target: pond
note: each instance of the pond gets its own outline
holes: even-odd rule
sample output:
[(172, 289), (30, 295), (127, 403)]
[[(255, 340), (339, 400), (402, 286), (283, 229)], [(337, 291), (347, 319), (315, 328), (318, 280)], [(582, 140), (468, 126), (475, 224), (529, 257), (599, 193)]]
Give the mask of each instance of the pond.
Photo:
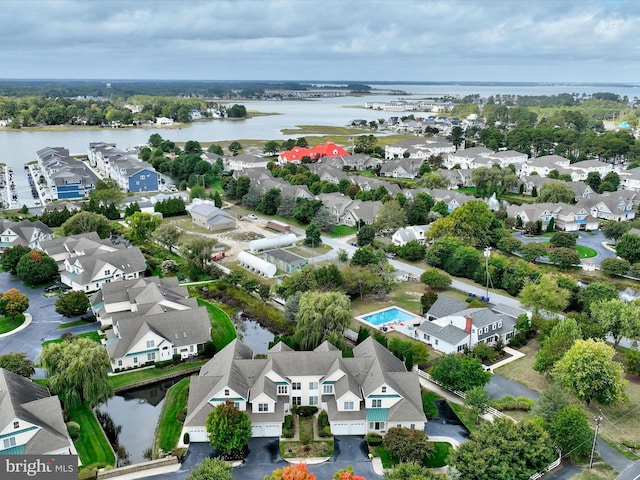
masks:
[(255, 354), (266, 354), (268, 350), (268, 345), (274, 338), (274, 334), (267, 329), (263, 327), (255, 320), (247, 316), (243, 312), (239, 312), (236, 316), (232, 318), (239, 339), (244, 343), (254, 350)]

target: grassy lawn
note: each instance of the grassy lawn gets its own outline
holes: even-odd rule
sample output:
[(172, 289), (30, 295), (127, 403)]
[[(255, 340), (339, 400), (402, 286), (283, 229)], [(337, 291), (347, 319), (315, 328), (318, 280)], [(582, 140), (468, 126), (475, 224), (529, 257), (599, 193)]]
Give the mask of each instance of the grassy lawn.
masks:
[(80, 425), (80, 436), (74, 443), (83, 465), (87, 466), (94, 463), (103, 463), (114, 466), (115, 462), (115, 456), (105, 436), (103, 431), (88, 405), (84, 404), (78, 407), (69, 409), (68, 412), (72, 420)]
[[(459, 405), (455, 403), (451, 402), (447, 402), (452, 409), (467, 428), (471, 432), (476, 431), (481, 424), (476, 424), (476, 417), (472, 415), (471, 411), (463, 405)], [(485, 420), (481, 420), (482, 423)]]
[(388, 468), (392, 468), (399, 463), (397, 459), (393, 458), (387, 450), (381, 445), (376, 447), (373, 452), (373, 455), (380, 458), (382, 462), (383, 468), (387, 469)]
[(525, 356), (496, 369), (495, 372), (496, 373), (526, 386), (535, 391), (540, 393), (549, 387), (549, 383), (544, 376), (533, 370), (533, 365), (535, 361), (535, 354), (540, 348), (537, 340), (531, 340), (527, 345), (519, 349)]
[[(580, 256), (580, 258), (592, 258), (597, 256), (599, 254), (594, 249), (581, 245), (576, 245), (575, 248)], [(551, 244), (548, 242), (540, 242), (547, 247)]]
[(60, 323), (57, 328), (58, 329), (63, 329), (78, 326), (86, 325), (90, 323), (94, 323), (95, 322), (90, 322), (78, 319), (78, 320), (68, 322)]
[(450, 443), (444, 442), (432, 442), (434, 447), (434, 451), (433, 455), (425, 459), (424, 465), (429, 468), (438, 468), (447, 465), (448, 457), (453, 448)]
[(437, 409), (434, 403), (437, 400), (441, 400), (440, 396), (433, 392), (422, 389), (422, 402), (423, 410), (428, 420), (429, 419), (434, 418), (437, 414)]
[(331, 233), (326, 233), (326, 235), (333, 238), (342, 237), (355, 234), (357, 233), (357, 228), (344, 225), (336, 225)]
[(217, 351), (219, 351), (232, 341), (237, 336), (235, 328), (228, 314), (212, 303), (198, 297), (197, 301), (199, 306), (205, 306), (207, 309), (211, 323), (212, 328), (211, 333), (211, 337)]
[(315, 417), (298, 417), (299, 438), (302, 439), (306, 438), (311, 440), (306, 442), (300, 441), (288, 441), (280, 442), (280, 452), (283, 457), (290, 458), (327, 457), (332, 455), (333, 451), (334, 443), (332, 439), (317, 441), (313, 441), (314, 436), (313, 433), (314, 429)]
[(0, 335), (11, 331), (17, 328), (23, 324), (25, 320), (25, 316), (22, 314), (18, 314), (14, 320), (8, 317), (4, 317), (0, 318)]
[[(91, 331), (93, 332), (88, 332), (76, 335), (73, 336), (77, 337), (88, 338), (98, 343), (101, 343), (101, 337), (99, 331)], [(43, 347), (49, 344), (65, 342), (65, 338), (59, 338), (57, 339), (45, 341), (42, 345)]]
[(386, 298), (385, 300), (373, 300), (369, 298), (359, 299), (351, 301), (351, 311), (353, 316), (357, 316), (394, 305), (398, 306), (416, 314), (420, 314), (421, 310), (420, 298), (424, 292), (424, 285), (417, 282), (406, 282), (398, 284)]
[(203, 361), (191, 362), (184, 362), (165, 369), (150, 368), (142, 370), (137, 370), (126, 373), (110, 376), (109, 382), (115, 390), (116, 389), (142, 381), (151, 379), (160, 378), (168, 374), (187, 370), (191, 368), (203, 365), (207, 360), (201, 360)]
[(608, 465), (603, 463), (594, 463), (593, 468), (591, 469), (584, 469), (578, 474), (573, 477), (572, 476), (572, 480), (613, 480), (618, 477), (618, 473), (614, 469)]
[(165, 452), (170, 452), (177, 445), (183, 424), (177, 418), (177, 414), (186, 408), (190, 379), (184, 378), (169, 389), (165, 398), (165, 401), (159, 418), (155, 436), (156, 438), (155, 445)]

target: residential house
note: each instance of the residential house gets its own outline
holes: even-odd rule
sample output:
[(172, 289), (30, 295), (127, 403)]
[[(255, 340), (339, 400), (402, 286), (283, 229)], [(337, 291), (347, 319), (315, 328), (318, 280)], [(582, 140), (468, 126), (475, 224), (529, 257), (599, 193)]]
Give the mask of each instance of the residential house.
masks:
[(523, 185), (523, 194), (531, 195), (535, 188), (536, 192), (540, 192), (543, 185), (550, 182), (556, 181), (545, 176), (541, 176), (536, 174), (537, 175), (531, 175), (521, 176), (520, 179)]
[(0, 221), (0, 254), (7, 248), (17, 246), (25, 246), (35, 250), (40, 250), (42, 243), (53, 238), (54, 234), (50, 227), (38, 220), (26, 220), (17, 222), (5, 219)]
[(428, 232), (430, 225), (414, 225), (400, 228), (392, 235), (392, 243), (397, 246), (401, 247), (411, 241), (417, 241), (418, 243), (425, 244), (425, 233)]
[(383, 163), (380, 169), (380, 175), (385, 177), (404, 178), (412, 179), (417, 177), (421, 166), (424, 163), (424, 159), (418, 158), (409, 158), (405, 159), (399, 159), (393, 160)]
[(61, 270), (63, 270), (65, 260), (81, 256), (93, 256), (116, 251), (124, 247), (114, 245), (110, 239), (100, 239), (96, 232), (90, 232), (66, 237), (60, 237), (41, 242), (40, 249), (58, 263)]
[(199, 203), (194, 203), (188, 210), (194, 224), (195, 224), (212, 231), (217, 231), (236, 228), (236, 223), (235, 218), (228, 212), (208, 202), (203, 202)]
[(71, 157), (68, 150), (62, 147), (47, 147), (36, 152), (38, 160), (38, 166), (47, 182), (45, 197), (52, 200), (65, 199), (75, 199), (84, 198), (94, 188), (97, 177), (83, 162)]
[(348, 179), (348, 176), (343, 169), (336, 168), (330, 165), (321, 163), (310, 164), (310, 171), (318, 175), (321, 181), (325, 181), (337, 185), (339, 184), (340, 180)]
[(384, 433), (391, 427), (398, 426), (423, 430), (426, 419), (422, 410), (419, 381), (416, 373), (407, 371), (403, 362), (372, 338), (368, 338), (353, 349), (353, 358), (343, 358), (341, 352), (331, 344), (325, 342), (312, 351), (293, 351), (281, 342), (270, 349), (265, 358), (256, 358), (252, 349), (235, 339), (202, 367), (199, 375), (191, 377), (187, 414), (183, 429), (183, 433), (189, 433), (191, 442), (207, 442), (206, 419), (211, 410), (221, 403), (229, 401), (250, 416), (253, 437), (281, 437), (284, 419), (294, 406), (315, 406), (327, 412), (332, 435), (363, 435), (369, 432)]
[(364, 224), (369, 225), (373, 224), (382, 205), (382, 202), (378, 201), (368, 201), (354, 200), (348, 207), (345, 213), (341, 219), (339, 224), (355, 227), (357, 227)]
[(542, 223), (542, 228), (545, 229), (553, 217), (555, 224), (562, 206), (566, 206), (566, 204), (542, 203), (536, 203), (534, 204), (510, 205), (507, 209), (507, 213), (509, 217), (520, 218), (523, 225), (529, 222), (537, 222), (539, 219)]
[(320, 163), (343, 170), (370, 170), (375, 169), (382, 164), (382, 160), (377, 158), (362, 154), (355, 154), (346, 156), (326, 157), (318, 161)]
[(425, 160), (432, 156), (445, 155), (455, 152), (456, 150), (455, 146), (443, 137), (438, 136), (404, 140), (395, 144), (385, 146), (385, 159), (389, 160), (403, 158), (407, 153), (409, 158), (413, 158)]
[(271, 159), (259, 156), (247, 154), (238, 154), (240, 155), (229, 157), (224, 157), (223, 163), (225, 170), (237, 171), (242, 172), (249, 169), (261, 168), (265, 168)]
[(177, 277), (144, 277), (142, 278), (132, 279), (103, 284), (99, 290), (90, 297), (91, 308), (98, 321), (104, 326), (113, 325), (113, 315), (123, 312), (147, 312), (151, 310), (167, 312), (194, 309), (198, 306), (196, 300), (189, 297), (187, 288), (179, 285)]
[(574, 201), (578, 201), (583, 198), (591, 198), (595, 193), (591, 187), (582, 181), (575, 181), (570, 182), (566, 182), (567, 186), (573, 190), (575, 194)]
[(77, 451), (68, 433), (63, 416), (62, 407), (58, 396), (52, 396), (47, 388), (39, 385), (26, 378), (4, 369), (0, 367), (0, 438), (2, 442), (0, 446), (0, 455), (77, 455)]
[(160, 190), (160, 175), (150, 164), (139, 159), (136, 154), (118, 149), (115, 144), (99, 143), (90, 143), (88, 153), (90, 164), (103, 174), (106, 177), (114, 179), (118, 184), (121, 190), (132, 192), (151, 192)]
[(466, 149), (460, 149), (454, 152), (448, 154), (444, 162), (444, 166), (447, 168), (453, 168), (457, 166), (458, 168), (469, 169), (475, 168), (475, 163), (478, 158), (486, 158), (493, 154), (493, 151), (484, 147), (473, 147)]
[(588, 160), (584, 161), (578, 162), (565, 166), (564, 168), (571, 176), (573, 182), (582, 181), (587, 180), (588, 174), (593, 172), (598, 173), (602, 177), (606, 176), (606, 174), (614, 171), (615, 169), (613, 165), (609, 163), (602, 162), (598, 160)]
[(211, 324), (206, 307), (199, 307), (183, 310), (171, 310), (156, 304), (147, 309), (129, 312), (112, 313), (113, 328), (106, 331), (107, 337), (103, 342), (111, 361), (112, 370), (116, 372), (120, 370), (140, 367), (157, 362), (172, 360), (174, 355), (180, 355), (181, 360), (196, 356), (204, 351), (204, 344), (211, 339)]
[(588, 209), (575, 205), (559, 204), (559, 208), (555, 222), (556, 229), (564, 231), (590, 231), (599, 229), (599, 221), (591, 215)]
[(439, 169), (435, 171), (439, 174), (448, 182), (447, 189), (455, 189), (465, 187), (469, 187), (473, 185), (472, 178), (472, 169)]
[(64, 260), (64, 269), (60, 272), (62, 282), (71, 287), (75, 291), (93, 292), (99, 289), (103, 284), (124, 279), (133, 279), (141, 277), (146, 269), (146, 262), (144, 256), (138, 247), (130, 247), (113, 251), (89, 255), (74, 255)]
[(475, 199), (472, 196), (466, 195), (453, 191), (437, 189), (429, 189), (428, 192), (433, 198), (437, 202), (442, 201), (447, 205), (448, 213), (463, 205), (470, 200)]
[(640, 191), (640, 168), (635, 168), (630, 170), (625, 170), (620, 172), (621, 186), (622, 189), (627, 190), (638, 192)]
[(557, 155), (548, 155), (544, 156), (536, 157), (527, 160), (520, 168), (520, 176), (528, 176), (535, 172), (540, 176), (545, 177), (553, 170), (560, 170), (569, 166), (570, 164), (570, 160), (564, 157)]
[(576, 206), (586, 209), (594, 218), (606, 220), (621, 221), (625, 221), (634, 219), (636, 215), (634, 208), (634, 202), (636, 199), (636, 194), (630, 193), (628, 194), (624, 191), (594, 195), (590, 198), (586, 198), (579, 201)]

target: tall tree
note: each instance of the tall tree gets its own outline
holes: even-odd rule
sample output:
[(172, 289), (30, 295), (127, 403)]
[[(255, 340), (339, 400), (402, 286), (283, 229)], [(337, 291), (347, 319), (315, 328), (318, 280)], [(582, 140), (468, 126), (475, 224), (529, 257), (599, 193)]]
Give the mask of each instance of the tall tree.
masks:
[(548, 426), (548, 430), (554, 443), (561, 451), (564, 455), (568, 455), (575, 459), (583, 458), (590, 452), (591, 446), (592, 432), (588, 422), (587, 415), (581, 407), (574, 405), (567, 405), (558, 411), (552, 423)]
[(32, 251), (30, 247), (19, 245), (15, 245), (17, 246), (7, 248), (3, 251), (0, 262), (3, 270), (8, 272), (13, 275), (16, 275), (17, 273), (16, 269), (21, 257)]
[(591, 305), (591, 316), (596, 319), (606, 333), (608, 333), (614, 340), (614, 347), (617, 348), (622, 338), (637, 338), (640, 334), (640, 304), (628, 302), (618, 298), (605, 301), (597, 302)]
[(206, 421), (206, 427), (210, 442), (212, 447), (221, 451), (226, 456), (233, 458), (241, 458), (241, 452), (246, 446), (252, 435), (251, 420), (246, 412), (238, 410), (231, 401), (227, 401), (215, 407), (209, 414)]
[(487, 423), (481, 425), (471, 436), (470, 440), (461, 444), (459, 448), (451, 453), (449, 459), (450, 466), (454, 466), (461, 480), (495, 480), (526, 479), (533, 474), (542, 470), (556, 458), (549, 435), (538, 423), (527, 421), (516, 423), (507, 419), (498, 419), (493, 424)]
[(69, 317), (84, 314), (88, 309), (90, 304), (89, 299), (83, 291), (72, 291), (63, 294), (55, 301), (55, 308), (56, 312), (64, 316)]
[(295, 335), (298, 344), (305, 350), (312, 350), (326, 340), (339, 348), (344, 345), (343, 330), (351, 323), (350, 301), (344, 294), (333, 292), (322, 293), (312, 292), (306, 292), (300, 298)]
[(400, 203), (394, 200), (391, 200), (382, 205), (380, 208), (373, 224), (376, 231), (381, 231), (385, 230), (390, 231), (394, 231), (406, 224), (406, 217), (404, 209), (400, 205)]
[(40, 285), (50, 281), (57, 277), (59, 273), (57, 264), (55, 260), (42, 252), (36, 251), (32, 251), (27, 254), (22, 256), (16, 267), (17, 276), (25, 283), (31, 285)]
[(448, 389), (453, 390), (467, 391), (478, 386), (483, 386), (490, 381), (491, 374), (483, 369), (481, 362), (476, 358), (466, 355), (448, 354), (436, 360), (430, 372), (433, 378), (441, 383)]
[(385, 449), (395, 458), (402, 462), (420, 462), (427, 456), (433, 454), (433, 447), (426, 434), (423, 430), (400, 427), (390, 427), (387, 431), (384, 437), (383, 442)]
[(488, 234), (494, 219), (494, 214), (489, 210), (487, 205), (484, 201), (478, 200), (471, 200), (462, 206), (455, 209), (447, 216), (437, 220), (432, 224), (428, 234), (430, 238), (454, 237), (459, 238), (473, 246), (478, 245), (485, 246), (489, 244)]
[(168, 248), (171, 253), (174, 247), (177, 243), (181, 235), (181, 233), (174, 224), (167, 223), (163, 223), (157, 227), (153, 233), (152, 237), (154, 240)]
[(534, 314), (538, 314), (540, 309), (544, 307), (545, 311), (556, 312), (565, 308), (569, 302), (570, 292), (563, 288), (559, 287), (557, 281), (552, 275), (547, 274), (541, 276), (537, 282), (531, 281), (526, 282), (520, 293), (520, 300), (523, 305), (533, 309)]
[(626, 233), (616, 242), (616, 254), (627, 261), (631, 264), (640, 263), (640, 235), (630, 233)]
[(63, 236), (69, 236), (83, 233), (96, 232), (101, 239), (107, 238), (111, 232), (111, 225), (109, 221), (105, 216), (91, 212), (82, 211), (74, 215), (62, 224), (61, 228)]
[(575, 196), (575, 192), (563, 181), (556, 180), (556, 181), (547, 182), (542, 187), (536, 200), (537, 203), (571, 203)]
[(623, 378), (623, 370), (622, 365), (614, 361), (615, 350), (604, 342), (589, 339), (585, 340), (578, 340), (574, 344), (556, 364), (552, 372), (553, 377), (570, 390), (581, 400), (589, 404), (593, 401), (603, 405), (611, 405), (623, 402), (627, 399), (625, 391), (626, 382)]
[(321, 236), (321, 232), (319, 228), (314, 224), (316, 223), (311, 223), (307, 228), (305, 232), (305, 236), (304, 243), (305, 246), (309, 246), (313, 248), (320, 246), (322, 243)]
[(86, 402), (94, 405), (113, 396), (113, 388), (109, 382), (107, 373), (111, 367), (108, 355), (104, 347), (90, 339), (78, 337), (61, 343), (48, 344), (43, 349), (41, 355), (41, 363), (47, 373), (50, 390), (59, 396), (65, 407), (69, 408)]
[(136, 212), (125, 220), (131, 231), (131, 237), (138, 242), (143, 242), (150, 238), (156, 229), (162, 223), (162, 219), (159, 216), (141, 212)]
[(476, 424), (480, 423), (480, 418), (487, 412), (489, 405), (489, 398), (485, 388), (478, 386), (467, 391), (464, 401), (465, 406), (470, 409), (472, 414), (476, 420)]
[(35, 374), (34, 362), (27, 358), (27, 354), (24, 352), (12, 352), (4, 355), (0, 355), (0, 367), (19, 375), (28, 378)]
[(375, 238), (375, 230), (372, 226), (368, 225), (363, 225), (359, 230), (356, 237), (356, 242), (359, 247), (362, 247), (366, 245), (371, 245)]
[(8, 316), (13, 320), (20, 314), (24, 313), (29, 308), (29, 298), (16, 289), (12, 288), (0, 295), (0, 314)]
[(558, 360), (560, 360), (564, 355), (573, 345), (577, 340), (582, 339), (582, 331), (574, 319), (568, 318), (553, 327), (548, 337), (543, 339), (541, 349), (536, 353), (535, 362), (533, 368), (537, 371), (543, 373), (547, 373), (551, 371)]

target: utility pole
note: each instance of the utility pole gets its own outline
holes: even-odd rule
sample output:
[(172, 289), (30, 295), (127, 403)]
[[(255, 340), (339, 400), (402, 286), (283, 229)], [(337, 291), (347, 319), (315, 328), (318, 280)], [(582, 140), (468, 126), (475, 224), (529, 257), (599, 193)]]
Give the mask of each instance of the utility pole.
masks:
[(603, 418), (603, 415), (601, 410), (599, 410), (599, 414), (595, 419), (596, 424), (593, 443), (590, 458), (589, 469), (593, 468), (592, 467), (596, 444), (599, 427), (600, 423)]

